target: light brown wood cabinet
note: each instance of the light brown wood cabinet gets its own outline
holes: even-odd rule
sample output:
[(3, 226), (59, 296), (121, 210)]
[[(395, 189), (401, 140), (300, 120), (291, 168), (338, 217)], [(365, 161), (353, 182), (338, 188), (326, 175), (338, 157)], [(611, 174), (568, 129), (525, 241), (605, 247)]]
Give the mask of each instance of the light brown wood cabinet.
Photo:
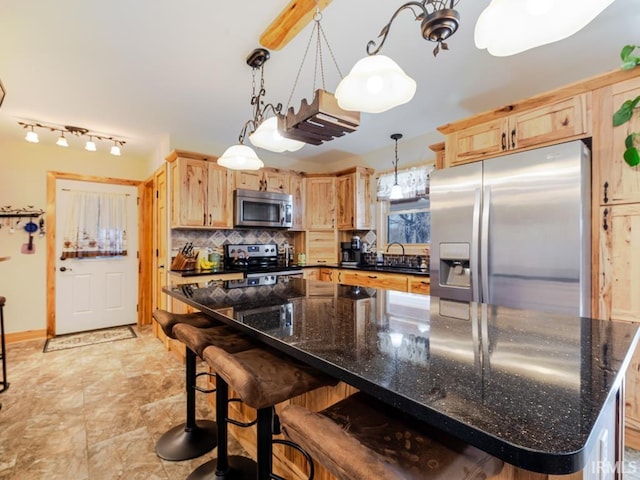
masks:
[(289, 173), (279, 169), (266, 167), (260, 170), (254, 171), (235, 171), (235, 188), (245, 189), (257, 191), (263, 191), (279, 193), (290, 193), (289, 184)]
[(292, 172), (289, 176), (289, 192), (292, 196), (293, 204), (293, 213), (292, 230), (305, 230), (305, 187), (304, 178), (302, 175)]
[(413, 275), (408, 277), (408, 292), (411, 293), (430, 295), (430, 278), (425, 276), (417, 276)]
[(170, 167), (172, 187), (171, 210), (171, 228), (233, 228), (233, 208), (232, 201), (233, 173), (211, 161), (193, 158), (175, 157), (171, 162)]
[(395, 290), (406, 292), (408, 289), (408, 280), (406, 275), (360, 270), (351, 270), (343, 269), (338, 271), (337, 282), (346, 285), (357, 285), (365, 287), (379, 288)]
[(313, 230), (306, 233), (306, 247), (307, 265), (335, 265), (338, 260), (338, 242), (336, 230)]
[(482, 123), (465, 125), (464, 123), (448, 125), (438, 129), (446, 134), (444, 168), (472, 162), (502, 154), (587, 136), (591, 133), (590, 101), (591, 93), (587, 92), (550, 104), (507, 116), (502, 116)]
[(336, 177), (332, 176), (310, 177), (305, 178), (305, 216), (307, 229), (312, 230), (332, 230), (336, 228)]
[(626, 100), (632, 100), (640, 95), (640, 76), (625, 81), (603, 87), (594, 93), (594, 116), (599, 119), (596, 134), (593, 141), (594, 161), (599, 161), (600, 179), (594, 183), (593, 188), (597, 193), (598, 204), (602, 205), (640, 202), (640, 167), (630, 168), (623, 158), (623, 154), (625, 150), (625, 139), (632, 132), (640, 132), (640, 115), (636, 112), (630, 121), (618, 127), (612, 127), (612, 116)]
[(339, 175), (336, 180), (337, 226), (338, 230), (363, 230), (371, 228), (371, 178), (373, 171), (362, 167), (356, 167), (354, 172)]

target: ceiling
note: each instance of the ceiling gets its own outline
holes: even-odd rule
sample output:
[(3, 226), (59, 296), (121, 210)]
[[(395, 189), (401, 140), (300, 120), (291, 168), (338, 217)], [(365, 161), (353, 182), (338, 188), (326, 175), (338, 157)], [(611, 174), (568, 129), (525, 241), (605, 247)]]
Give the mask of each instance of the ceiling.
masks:
[[(25, 136), (17, 120), (79, 126), (127, 140), (123, 153), (150, 156), (161, 145), (218, 155), (237, 139), (244, 122), (251, 118), (251, 69), (244, 60), (258, 44), (259, 36), (287, 4), (288, 0), (245, 0), (241, 2), (202, 0), (114, 0), (107, 2), (72, 0), (37, 2), (0, 0), (0, 77), (8, 93), (0, 111), (0, 139)], [(389, 134), (404, 133), (403, 141), (424, 151), (402, 152), (406, 159), (432, 158), (425, 146), (443, 139), (435, 127), (619, 67), (619, 53), (623, 45), (638, 43), (637, 27), (640, 23), (640, 0), (617, 0), (584, 29), (568, 39), (509, 57), (497, 58), (473, 47), (474, 22), (490, 0), (460, 0), (461, 28), (448, 42), (450, 49), (433, 58), (433, 45), (421, 39), (419, 24), (407, 10), (396, 19), (381, 53), (391, 57), (419, 84), (412, 102), (380, 114), (362, 114), (358, 131), (318, 146), (308, 145), (296, 153), (279, 154), (258, 150), (265, 163), (283, 166), (306, 165), (309, 171), (323, 170), (323, 166), (394, 147)], [(375, 38), (402, 1), (360, 0), (334, 0), (323, 12), (321, 24), (343, 75), (365, 54), (366, 43)], [(266, 101), (292, 105), (297, 112), (302, 98), (313, 98), (314, 43), (301, 70), (301, 64), (311, 32), (311, 23), (282, 50), (274, 51), (265, 66)], [(334, 92), (340, 77), (326, 47), (323, 52), (326, 89)], [(292, 96), (293, 84), (299, 69), (301, 74)], [(323, 86), (319, 78), (314, 86)]]

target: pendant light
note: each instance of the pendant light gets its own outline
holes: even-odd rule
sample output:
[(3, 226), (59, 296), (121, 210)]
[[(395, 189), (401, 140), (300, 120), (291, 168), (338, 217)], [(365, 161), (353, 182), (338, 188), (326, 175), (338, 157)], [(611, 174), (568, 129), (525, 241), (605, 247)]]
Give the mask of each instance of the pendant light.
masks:
[(397, 171), (398, 163), (398, 140), (404, 136), (399, 133), (395, 133), (389, 137), (395, 141), (395, 150), (394, 173), (394, 184), (391, 189), (389, 197), (389, 200), (397, 200), (403, 198), (403, 194), (402, 189), (398, 183), (398, 175)]
[(63, 147), (68, 147), (68, 142), (64, 134), (64, 132), (61, 132), (61, 134), (57, 141), (56, 140), (56, 145)]
[(258, 170), (264, 167), (264, 163), (259, 158), (254, 150), (248, 146), (241, 143), (229, 147), (217, 161), (218, 164), (226, 168), (236, 170)]
[(39, 139), (38, 134), (34, 131), (33, 126), (31, 126), (31, 130), (27, 132), (25, 138), (28, 142), (33, 143), (38, 143)]
[(613, 0), (492, 0), (489, 6), (481, 13), (476, 24), (474, 35), (476, 47), (480, 49), (487, 49), (490, 54), (496, 56), (508, 56), (567, 38), (583, 28), (613, 2)]
[(459, 14), (454, 8), (460, 0), (423, 0), (407, 2), (396, 10), (387, 24), (383, 27), (379, 36), (381, 40), (377, 48), (374, 41), (368, 42), (366, 49), (368, 56), (358, 61), (347, 76), (339, 83), (335, 95), (339, 106), (344, 109), (370, 113), (380, 113), (410, 101), (416, 93), (416, 82), (403, 71), (395, 61), (379, 53), (389, 33), (391, 25), (400, 12), (406, 9), (411, 10), (416, 20), (421, 22), (421, 32), (424, 39), (437, 44), (433, 51), (435, 57), (441, 49), (448, 50), (447, 39), (457, 31), (459, 24)]

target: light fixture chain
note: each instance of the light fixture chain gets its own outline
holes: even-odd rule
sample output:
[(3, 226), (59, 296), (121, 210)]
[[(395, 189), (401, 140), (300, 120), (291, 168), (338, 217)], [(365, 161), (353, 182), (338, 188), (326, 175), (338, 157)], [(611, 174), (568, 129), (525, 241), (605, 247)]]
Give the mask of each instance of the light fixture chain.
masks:
[(314, 24), (314, 29), (311, 34), (308, 41), (304, 54), (303, 58), (297, 73), (289, 98), (287, 102), (286, 109), (287, 111), (291, 103), (291, 100), (295, 91), (302, 69), (306, 60), (309, 49), (314, 36), (314, 31), (317, 24)]
[(321, 39), (320, 24), (319, 19), (315, 21), (318, 28), (316, 28), (316, 56), (315, 61), (314, 74), (313, 91), (311, 92), (311, 96), (315, 95), (317, 76), (318, 65), (319, 65), (322, 84), (322, 89), (326, 90), (323, 64), (322, 49)]
[(333, 62), (339, 75), (342, 80), (343, 76), (343, 75), (336, 60), (334, 53), (328, 40), (325, 34), (324, 30), (320, 24), (317, 25), (319, 25), (319, 29), (326, 44), (330, 54)]

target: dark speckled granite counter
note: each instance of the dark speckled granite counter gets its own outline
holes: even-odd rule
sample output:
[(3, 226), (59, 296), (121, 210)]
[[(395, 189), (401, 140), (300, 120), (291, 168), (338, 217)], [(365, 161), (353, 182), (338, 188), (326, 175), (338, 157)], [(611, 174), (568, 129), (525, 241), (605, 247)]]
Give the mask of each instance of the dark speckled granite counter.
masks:
[[(567, 474), (582, 470), (597, 441), (605, 411), (615, 400), (638, 338), (638, 329), (635, 325), (484, 305), (446, 302), (437, 298), (400, 292), (352, 287), (293, 278), (269, 287), (230, 288), (234, 282), (212, 282), (208, 284), (190, 284), (164, 290), (172, 296), (228, 323), (272, 346), (320, 369), (518, 467), (542, 473)], [(234, 306), (233, 317), (223, 316), (215, 310)]]

